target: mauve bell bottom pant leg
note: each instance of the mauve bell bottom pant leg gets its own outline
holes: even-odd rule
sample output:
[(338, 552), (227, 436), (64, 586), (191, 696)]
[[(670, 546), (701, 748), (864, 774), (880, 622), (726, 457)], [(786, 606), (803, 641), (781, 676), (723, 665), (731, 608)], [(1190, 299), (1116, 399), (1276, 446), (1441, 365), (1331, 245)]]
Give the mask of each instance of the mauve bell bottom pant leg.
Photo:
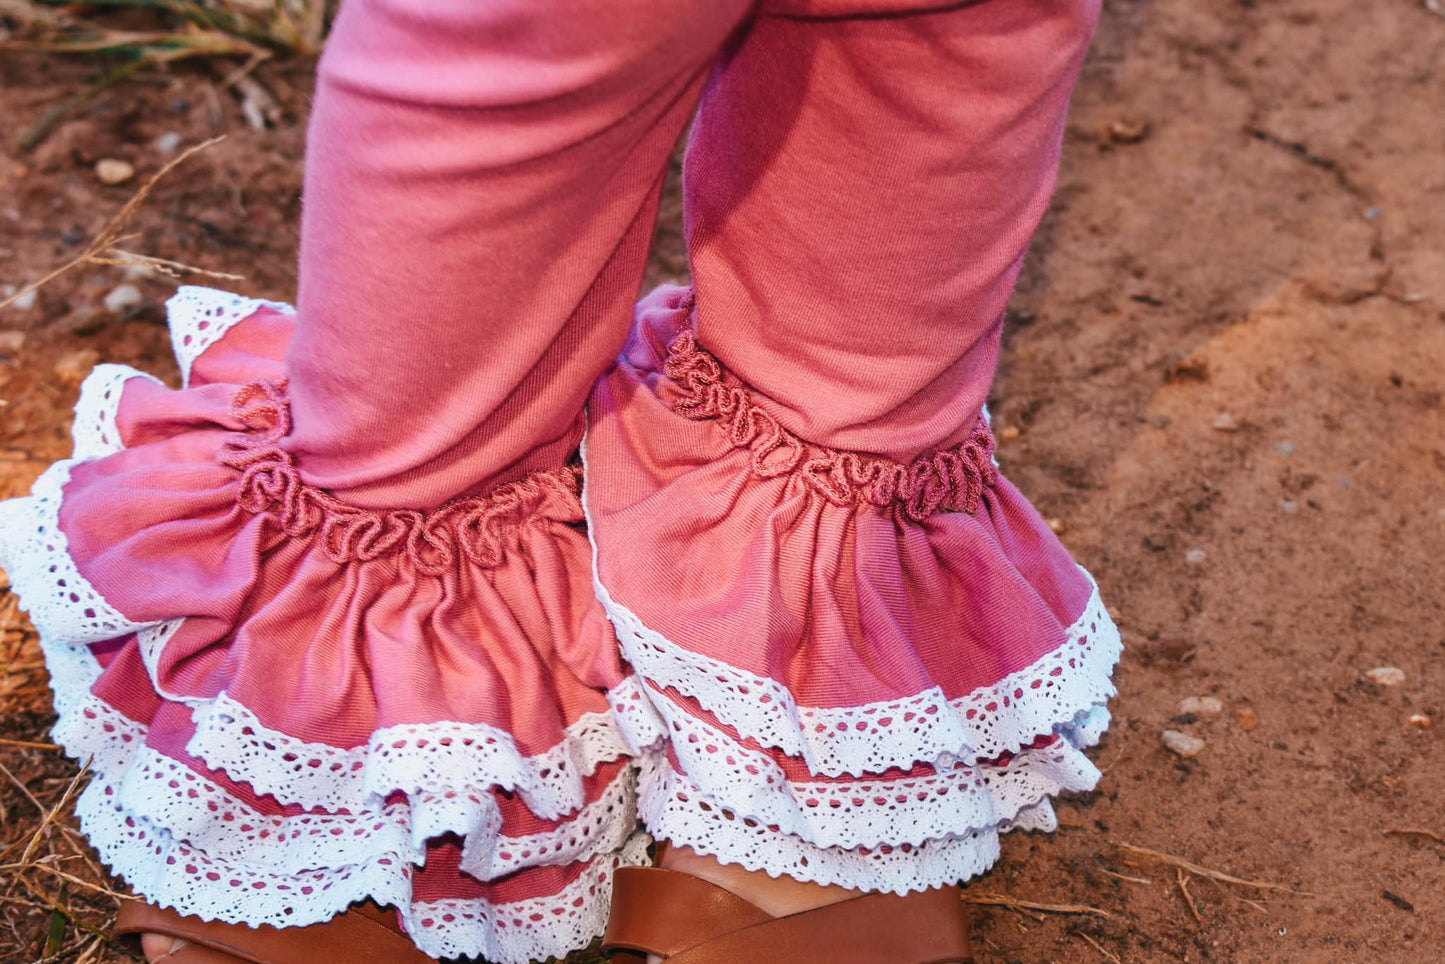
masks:
[[(646, 862), (649, 833), (769, 874), (897, 893), (954, 884), (988, 869), (1006, 830), (1053, 828), (1052, 794), (1092, 787), (1100, 775), (1082, 752), (1103, 732), (1120, 641), (1094, 586), (998, 466), (985, 406), (997, 362), (1004, 306), (1054, 185), (1067, 104), (1098, 10), (1095, 0), (771, 0), (347, 1), (320, 65), (307, 154), (297, 307), (186, 287), (168, 305), (183, 382), (178, 390), (125, 366), (100, 366), (81, 390), (74, 458), (51, 467), (29, 497), (0, 504), (0, 559), (39, 628), (56, 690), (56, 739), (93, 769), (77, 813), (99, 853), (144, 899), (209, 918), (286, 927), (324, 920), (365, 898), (391, 906), (426, 953), (516, 963), (570, 953), (601, 932), (615, 868)], [(669, 158), (692, 120), (683, 178), (691, 284), (638, 296)]]

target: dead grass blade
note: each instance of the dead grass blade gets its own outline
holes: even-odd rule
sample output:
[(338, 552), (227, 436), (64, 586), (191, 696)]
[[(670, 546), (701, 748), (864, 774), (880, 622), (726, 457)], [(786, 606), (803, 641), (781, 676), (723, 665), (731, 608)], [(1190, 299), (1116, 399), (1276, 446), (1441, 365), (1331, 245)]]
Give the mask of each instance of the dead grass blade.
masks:
[(234, 280), (242, 280), (233, 275), (214, 273), (178, 262), (132, 255), (116, 246), (130, 238), (123, 233), (128, 223), (161, 179), (176, 167), (195, 154), (220, 142), (225, 136), (219, 136), (189, 147), (165, 165), (144, 184), (79, 255), (39, 280), (26, 286), (14, 295), (0, 302), (0, 310), (18, 298), (45, 285), (81, 264), (89, 263), (108, 264), (143, 264), (173, 275), (181, 271), (222, 277)]
[(1203, 919), (1193, 898), (1188, 889), (1188, 878), (1183, 868), (1176, 868), (1176, 882), (1187, 906), (1197, 925), (1203, 926)]
[[(21, 864), (30, 862), (33, 853), (44, 837), (46, 831), (59, 813), (63, 811), (75, 794), (89, 772), (92, 760), (87, 758), (86, 763), (70, 782), (59, 801), (46, 812), (42, 806), (44, 817), (20, 859)], [(30, 800), (36, 799), (31, 795)]]
[(1439, 844), (1445, 844), (1445, 838), (1439, 834), (1429, 830), (1420, 828), (1391, 828), (1382, 832), (1386, 835), (1392, 836), (1421, 837)]
[(1114, 964), (1122, 964), (1120, 958), (1107, 950), (1096, 941), (1088, 935), (1083, 933), (1077, 933), (1076, 935), (1085, 941), (1103, 956)]
[(15, 740), (0, 738), (0, 747), (24, 749), (34, 749), (52, 751), (59, 751), (64, 748), (54, 744)]
[(1011, 909), (1023, 909), (1048, 913), (1071, 915), (1087, 915), (1112, 920), (1112, 915), (1102, 909), (1086, 905), (1070, 904), (1050, 904), (1034, 902), (991, 893), (970, 893), (965, 891), (962, 896), (963, 901), (970, 904), (1005, 907)]
[(1260, 890), (1273, 891), (1309, 896), (1304, 892), (1277, 884), (1240, 878), (1196, 864), (1178, 857), (1155, 850), (1118, 841), (1111, 841), (1113, 846), (1129, 855), (1159, 862), (1196, 876), (1224, 883), (1228, 883)]

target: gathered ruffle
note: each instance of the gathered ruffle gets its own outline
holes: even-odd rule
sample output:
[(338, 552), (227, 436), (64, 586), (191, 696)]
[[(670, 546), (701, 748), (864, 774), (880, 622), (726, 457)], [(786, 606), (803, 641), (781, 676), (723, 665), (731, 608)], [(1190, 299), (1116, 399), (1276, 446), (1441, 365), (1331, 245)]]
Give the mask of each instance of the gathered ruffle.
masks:
[(76, 457), (48, 470), (30, 498), (0, 503), (0, 558), (40, 631), (55, 686), (56, 739), (97, 774), (76, 809), (102, 857), (148, 899), (204, 918), (291, 926), (325, 919), (363, 897), (395, 905), (421, 949), (438, 956), (481, 955), (500, 964), (562, 955), (589, 942), (604, 925), (612, 870), (646, 860), (639, 814), (652, 832), (754, 870), (900, 894), (981, 874), (996, 857), (1000, 832), (1053, 827), (1049, 796), (1092, 787), (1099, 773), (1081, 752), (1103, 732), (1119, 640), (1095, 587), (996, 467), (986, 418), (960, 430), (960, 440), (905, 463), (813, 445), (785, 426), (769, 403), (723, 369), (688, 330), (689, 294), (665, 289), (643, 302), (629, 349), (592, 398), (585, 470), (563, 465), (427, 511), (358, 509), (311, 485), (283, 443), (291, 424), (283, 353), (293, 322), (287, 309), (199, 289), (181, 289), (169, 309), (186, 388), (178, 393), (125, 366), (99, 366), (84, 385), (75, 423)]
[(272, 512), (287, 535), (297, 539), (315, 535), (324, 554), (335, 563), (364, 562), (403, 552), (416, 573), (435, 577), (455, 567), (461, 557), (475, 567), (493, 569), (504, 561), (509, 535), (525, 524), (542, 520), (567, 524), (581, 523), (580, 472), (575, 466), (534, 473), (519, 481), (501, 485), (486, 496), (452, 500), (429, 514), (413, 510), (372, 511), (352, 506), (302, 481), (293, 456), (280, 446), (292, 428), (285, 379), (276, 382), (260, 380), (241, 389), (234, 398), (231, 415), (249, 431), (229, 438), (221, 447), (217, 462), (239, 472), (237, 503), (249, 513)]
[(395, 905), (421, 949), (438, 956), (479, 955), (502, 963), (560, 956), (585, 945), (602, 930), (614, 867), (645, 862), (646, 836), (638, 832), (633, 756), (662, 737), (636, 679), (627, 675), (590, 586), (576, 466), (562, 466), (426, 512), (358, 510), (307, 484), (281, 443), (290, 427), (283, 359), (291, 328), (289, 312), (220, 293), (185, 288), (168, 307), (187, 389), (176, 392), (124, 366), (98, 366), (83, 387), (75, 424), (76, 457), (50, 467), (28, 498), (0, 503), (0, 559), (40, 632), (55, 690), (56, 739), (77, 759), (92, 758), (93, 781), (76, 806), (83, 827), (107, 863), (147, 899), (207, 919), (285, 926), (324, 920), (361, 898)]
[(853, 887), (904, 892), (963, 880), (992, 864), (1002, 831), (1052, 828), (1051, 795), (1092, 788), (1100, 774), (1083, 753), (1107, 727), (1110, 675), (1122, 645), (1091, 577), (1076, 565), (1029, 503), (998, 472), (986, 417), (960, 429), (960, 440), (906, 462), (814, 445), (783, 424), (776, 408), (725, 370), (691, 331), (692, 293), (663, 287), (639, 304), (634, 331), (618, 365), (601, 380), (590, 404), (583, 500), (593, 541), (594, 586), (669, 738), (666, 758), (644, 774), (640, 808), (651, 832), (754, 869)]
[[(684, 330), (669, 343), (663, 371), (680, 389), (672, 404), (673, 410), (689, 420), (718, 420), (732, 446), (750, 451), (753, 470), (763, 479), (794, 473), (833, 505), (846, 506), (864, 503), (883, 508), (898, 503), (910, 520), (919, 521), (941, 510), (977, 512), (985, 489), (997, 483), (998, 473), (992, 458), (996, 445), (986, 420), (980, 416), (964, 443), (921, 456), (907, 464), (872, 456), (811, 445), (783, 427), (775, 417), (754, 402), (747, 388), (730, 378), (716, 359), (698, 346), (694, 332)], [(692, 307), (690, 298), (677, 307), (685, 318)]]

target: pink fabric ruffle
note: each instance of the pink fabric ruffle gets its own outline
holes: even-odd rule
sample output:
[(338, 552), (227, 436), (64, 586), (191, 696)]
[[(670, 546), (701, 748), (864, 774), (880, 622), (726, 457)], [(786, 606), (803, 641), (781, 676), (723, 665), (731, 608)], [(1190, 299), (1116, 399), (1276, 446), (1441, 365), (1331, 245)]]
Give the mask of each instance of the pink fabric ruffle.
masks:
[(1052, 828), (1049, 795), (1092, 787), (1099, 773), (1081, 752), (1104, 728), (1119, 640), (1093, 585), (995, 465), (986, 419), (959, 432), (960, 443), (904, 461), (813, 445), (715, 360), (690, 330), (690, 294), (665, 288), (641, 304), (633, 341), (593, 395), (584, 469), (562, 465), (426, 511), (358, 509), (311, 485), (285, 445), (289, 425), (284, 354), (294, 323), (285, 308), (184, 288), (169, 306), (185, 387), (177, 392), (134, 370), (102, 365), (84, 385), (75, 425), (76, 457), (49, 469), (30, 498), (0, 503), (0, 558), (40, 630), (56, 692), (56, 739), (96, 773), (76, 809), (99, 854), (147, 899), (207, 918), (284, 925), (323, 920), (363, 897), (395, 905), (421, 948), (437, 956), (479, 955), (502, 964), (565, 955), (601, 932), (614, 868), (647, 860), (639, 828), (750, 868), (864, 889), (905, 892), (970, 878), (993, 863), (1002, 831)]
[[(984, 415), (958, 446), (900, 463), (866, 453), (841, 452), (808, 443), (705, 351), (691, 329), (691, 292), (671, 287), (641, 302), (633, 335), (617, 367), (602, 380), (589, 406), (586, 501), (599, 594), (617, 626), (624, 651), (670, 729), (670, 772), (644, 786), (642, 806), (654, 833), (695, 835), (694, 846), (716, 845), (715, 834), (676, 805), (699, 793), (718, 809), (821, 847), (911, 846), (968, 832), (1052, 825), (1043, 798), (1053, 791), (1091, 787), (1098, 774), (1079, 751), (1102, 732), (1120, 640), (1094, 587), (1030, 504), (998, 473)], [(969, 786), (990, 788), (968, 800)]]
[[(588, 518), (597, 548), (597, 578), (611, 601), (677, 647), (786, 687), (800, 710), (889, 702), (937, 691), (945, 701), (960, 699), (1026, 669), (1073, 641), (1073, 626), (1089, 605), (1095, 589), (1026, 498), (996, 472), (984, 418), (962, 446), (899, 465), (863, 454), (824, 451), (795, 438), (697, 345), (689, 329), (687, 290), (662, 288), (639, 305), (637, 326), (620, 362), (593, 393), (587, 446)], [(892, 761), (901, 767), (932, 760), (928, 755)], [(1027, 733), (1002, 753), (1030, 744), (1037, 733)], [(1113, 628), (1094, 622), (1093, 633), (1108, 636)], [(967, 755), (967, 747), (938, 747), (938, 751)]]
[(421, 948), (439, 956), (482, 955), (501, 962), (544, 958), (584, 946), (602, 926), (613, 868), (645, 859), (645, 838), (637, 833), (632, 737), (655, 742), (592, 588), (577, 466), (558, 466), (428, 512), (360, 510), (308, 485), (281, 443), (290, 428), (283, 360), (294, 322), (284, 310), (188, 288), (170, 306), (187, 387), (175, 391), (135, 371), (104, 365), (85, 385), (77, 423), (78, 459), (54, 467), (31, 498), (6, 504), (4, 562), (43, 636), (57, 695), (57, 738), (79, 759), (95, 756), (95, 779), (78, 811), (101, 855), (145, 897), (189, 914), (249, 923), (300, 924), (323, 919), (368, 896), (396, 906)]

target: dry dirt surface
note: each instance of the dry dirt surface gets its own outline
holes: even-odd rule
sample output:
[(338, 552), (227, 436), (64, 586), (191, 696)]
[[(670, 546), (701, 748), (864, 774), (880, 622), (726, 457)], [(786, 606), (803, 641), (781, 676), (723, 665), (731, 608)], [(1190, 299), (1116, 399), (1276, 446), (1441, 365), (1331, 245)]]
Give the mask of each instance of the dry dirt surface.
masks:
[[(1012, 329), (993, 404), (1004, 469), (1038, 504), (1099, 582), (1127, 637), (1113, 727), (1096, 755), (1106, 775), (1097, 792), (1062, 801), (1058, 834), (1010, 836), (998, 868), (970, 886), (980, 961), (1428, 962), (1445, 960), (1445, 570), (1445, 83), (1445, 7), (1419, 0), (1111, 0), (1075, 100), (1057, 202), (1038, 240), (1012, 312)], [(144, 74), (99, 96), (32, 153), (13, 148), (13, 135), (101, 73), (97, 63), (15, 54), (0, 59), (0, 283), (24, 284), (74, 256), (166, 156), (156, 140), (174, 132), (187, 145), (222, 132), (229, 138), (169, 175), (141, 211), (129, 248), (247, 277), (228, 285), (249, 295), (291, 297), (309, 62), (266, 63), (256, 74), (281, 103), (277, 125), (251, 130), (220, 65)], [(175, 377), (160, 307), (173, 282), (87, 265), (43, 289), (33, 307), (0, 312), (0, 495), (21, 494), (49, 461), (66, 456), (77, 377), (99, 359)], [(115, 909), (63, 809), (36, 839), (41, 813), (59, 803), (76, 770), (51, 751), (0, 745), (0, 960), (58, 960), (127, 960), (85, 928), (104, 928)], [(5, 594), (0, 702), (5, 740), (43, 742), (52, 715), (33, 636)], [(683, 273), (673, 191), (650, 281)], [(92, 170), (106, 156), (131, 162), (137, 180), (103, 186)], [(103, 298), (127, 281), (139, 287), (141, 303), (111, 312)], [(1166, 729), (1203, 741), (1187, 759), (1164, 747)]]

